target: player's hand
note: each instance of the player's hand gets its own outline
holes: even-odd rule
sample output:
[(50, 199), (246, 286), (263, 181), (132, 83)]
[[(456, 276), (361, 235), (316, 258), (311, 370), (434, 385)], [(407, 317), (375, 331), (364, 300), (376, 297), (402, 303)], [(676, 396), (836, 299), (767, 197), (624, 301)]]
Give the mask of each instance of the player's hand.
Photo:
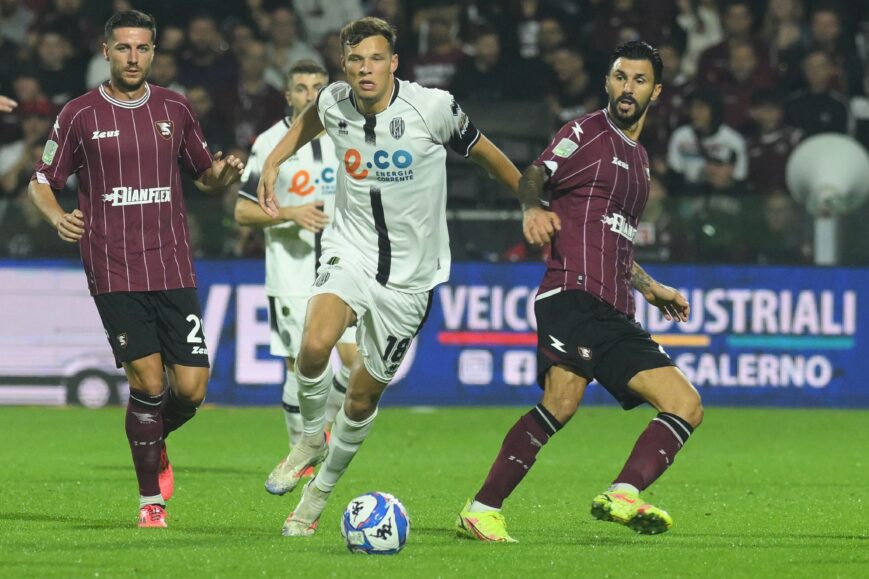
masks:
[(550, 242), (555, 233), (561, 229), (561, 224), (559, 216), (553, 212), (545, 210), (539, 207), (529, 207), (523, 211), (523, 232), (527, 241), (535, 247), (540, 247), (544, 246)]
[(78, 208), (69, 213), (64, 213), (57, 221), (54, 225), (60, 238), (64, 241), (70, 243), (78, 242), (84, 234), (84, 215)]
[(329, 222), (329, 218), (323, 211), (324, 201), (316, 201), (301, 206), (284, 208), (281, 212), (287, 212), (289, 219), (304, 229), (316, 233), (322, 231)]
[(274, 192), (274, 187), (278, 174), (278, 169), (272, 166), (267, 161), (264, 163), (257, 189), (258, 204), (264, 212), (274, 219), (280, 219), (279, 211), (280, 207)]
[(659, 309), (667, 321), (687, 322), (690, 314), (690, 305), (685, 296), (675, 289), (669, 286), (654, 282), (644, 294), (645, 299), (652, 305)]
[(214, 187), (223, 188), (240, 181), (244, 168), (244, 163), (236, 156), (230, 155), (224, 159), (222, 150), (213, 155), (212, 166), (212, 174), (216, 177), (216, 181), (213, 185)]
[(0, 95), (0, 112), (10, 112), (19, 105), (17, 102), (10, 98), (2, 95)]

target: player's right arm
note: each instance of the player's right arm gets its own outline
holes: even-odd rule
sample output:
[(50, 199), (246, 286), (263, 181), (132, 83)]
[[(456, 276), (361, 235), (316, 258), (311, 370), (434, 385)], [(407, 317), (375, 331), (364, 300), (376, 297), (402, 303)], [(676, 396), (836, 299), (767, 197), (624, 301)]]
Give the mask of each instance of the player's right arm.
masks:
[(320, 119), (317, 109), (317, 101), (309, 105), (295, 121), (287, 133), (265, 160), (257, 189), (257, 196), (259, 205), (264, 212), (276, 220), (279, 216), (279, 206), (274, 189), (280, 165), (294, 154), (302, 147), (323, 131), (324, 127)]
[(49, 185), (32, 180), (28, 186), (28, 196), (43, 216), (56, 230), (60, 238), (64, 241), (71, 243), (77, 242), (84, 235), (84, 215), (78, 208), (70, 212), (65, 212), (58, 202), (54, 193)]

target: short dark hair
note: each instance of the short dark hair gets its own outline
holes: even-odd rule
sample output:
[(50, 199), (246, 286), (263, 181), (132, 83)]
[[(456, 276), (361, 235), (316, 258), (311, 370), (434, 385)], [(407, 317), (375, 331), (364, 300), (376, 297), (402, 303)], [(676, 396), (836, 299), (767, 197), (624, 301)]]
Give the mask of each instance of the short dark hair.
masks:
[(374, 17), (364, 17), (359, 19), (352, 21), (343, 27), (340, 34), (340, 38), (342, 45), (351, 46), (356, 46), (366, 38), (374, 36), (381, 36), (385, 38), (390, 47), (390, 51), (394, 53), (397, 36), (395, 28), (385, 20)]
[(661, 82), (663, 70), (663, 63), (661, 58), (657, 49), (645, 42), (637, 40), (627, 42), (620, 45), (614, 49), (611, 55), (609, 65), (607, 70), (610, 71), (616, 60), (623, 58), (630, 60), (647, 60), (652, 64), (655, 83)]
[(156, 23), (154, 17), (148, 14), (135, 10), (116, 12), (105, 24), (104, 31), (104, 35), (107, 42), (111, 38), (114, 30), (118, 28), (145, 28), (151, 31), (152, 38), (151, 39), (153, 44), (156, 40)]
[(316, 74), (326, 76), (328, 79), (328, 72), (321, 64), (309, 59), (303, 59), (295, 62), (290, 68), (286, 77), (286, 83), (288, 87), (291, 84), (293, 75), (298, 74)]

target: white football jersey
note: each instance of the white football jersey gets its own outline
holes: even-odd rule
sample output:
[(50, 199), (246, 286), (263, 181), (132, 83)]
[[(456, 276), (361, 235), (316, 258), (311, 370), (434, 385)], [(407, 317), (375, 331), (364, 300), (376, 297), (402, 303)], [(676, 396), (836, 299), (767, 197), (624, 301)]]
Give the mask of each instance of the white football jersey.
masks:
[[(308, 297), (315, 277), (318, 255), (319, 236), (301, 228), (292, 221), (265, 228), (266, 278), (265, 289), (267, 295), (275, 297)], [(334, 213), (334, 204), (338, 161), (333, 143), (327, 135), (322, 135), (306, 145), (280, 166), (275, 188), (275, 193), (280, 206), (298, 206), (319, 200), (324, 201), (324, 211), (331, 217)], [(264, 161), (288, 131), (290, 124), (287, 118), (258, 135), (243, 174), (239, 195), (257, 203), (256, 192)]]
[(340, 163), (337, 182), (336, 210), (332, 225), (323, 233), (323, 253), (357, 261), (365, 272), (390, 289), (412, 293), (426, 291), (449, 278), (450, 252), (445, 214), (447, 195), (446, 168), (446, 144), (466, 157), (481, 135), (448, 92), (396, 79), (388, 108), (378, 114), (366, 117), (358, 111), (350, 86), (345, 82), (335, 82), (320, 92), (317, 102), (318, 115), (334, 143)]

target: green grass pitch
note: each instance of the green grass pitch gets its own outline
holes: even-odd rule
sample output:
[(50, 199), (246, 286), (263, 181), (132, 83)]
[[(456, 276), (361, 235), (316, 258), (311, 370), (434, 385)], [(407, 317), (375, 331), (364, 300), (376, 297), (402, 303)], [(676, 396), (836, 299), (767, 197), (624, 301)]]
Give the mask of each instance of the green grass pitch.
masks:
[[(306, 577), (869, 577), (869, 411), (707, 409), (705, 422), (670, 469), (645, 497), (673, 515), (675, 527), (663, 536), (639, 536), (618, 525), (593, 520), (588, 513), (589, 500), (608, 485), (653, 412), (647, 408), (626, 413), (614, 408), (585, 408), (543, 449), (534, 468), (504, 508), (516, 545), (483, 544), (454, 537), (454, 515), (482, 481), (506, 431), (524, 408), (383, 409), (369, 439), (339, 484), (314, 538), (283, 538), (280, 527), (298, 496), (273, 497), (262, 489), (265, 476), (285, 451), (285, 433), (279, 409), (204, 408), (194, 421), (168, 439), (176, 477), (176, 495), (169, 503), (170, 529), (136, 529), (137, 491), (120, 409), (0, 408), (0, 575), (7, 577), (114, 577), (123, 576), (188, 577), (296, 576)], [(350, 498), (372, 489), (394, 493), (405, 503), (413, 523), (406, 550), (390, 558), (347, 553), (339, 532), (339, 517)]]

